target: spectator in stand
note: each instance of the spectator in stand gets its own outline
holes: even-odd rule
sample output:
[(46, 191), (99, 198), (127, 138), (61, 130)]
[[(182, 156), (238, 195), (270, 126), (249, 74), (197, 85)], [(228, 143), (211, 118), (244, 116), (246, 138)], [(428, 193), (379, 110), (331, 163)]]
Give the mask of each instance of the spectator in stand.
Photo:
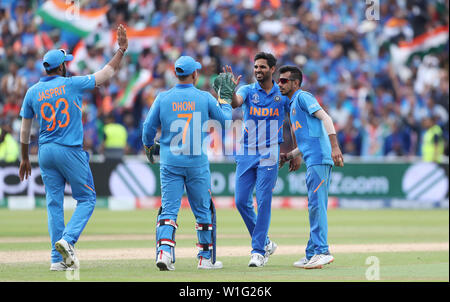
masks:
[(17, 141), (16, 141), (11, 134), (12, 129), (10, 125), (7, 123), (0, 127), (0, 162), (11, 163), (16, 163), (19, 159), (19, 145)]
[[(134, 103), (125, 110), (135, 113), (135, 124), (142, 124), (145, 115), (139, 113), (148, 110), (157, 94), (173, 86), (176, 81), (171, 66), (180, 55), (189, 55), (196, 58), (205, 68), (200, 71), (197, 86), (201, 89), (210, 89), (211, 82), (221, 70), (221, 66), (230, 65), (237, 74), (242, 74), (241, 85), (252, 81), (253, 73), (251, 60), (257, 52), (266, 49), (277, 54), (279, 65), (300, 65), (304, 73), (303, 88), (316, 96), (318, 100), (329, 112), (337, 123), (338, 137), (350, 141), (358, 137), (361, 142), (352, 144), (348, 148), (340, 141), (344, 154), (367, 155), (369, 142), (378, 144), (376, 156), (384, 156), (387, 147), (393, 155), (389, 142), (394, 131), (410, 134), (410, 149), (407, 155), (420, 156), (424, 119), (433, 115), (439, 115), (438, 125), (443, 129), (445, 155), (448, 155), (448, 116), (449, 112), (448, 81), (448, 41), (442, 50), (422, 58), (418, 56), (401, 68), (395, 67), (389, 44), (409, 41), (439, 27), (449, 28), (448, 1), (404, 0), (380, 1), (380, 17), (375, 26), (366, 20), (364, 1), (343, 0), (327, 1), (269, 0), (240, 1), (236, 0), (207, 1), (179, 0), (102, 0), (80, 1), (81, 9), (94, 9), (109, 5), (108, 17), (90, 37), (78, 36), (67, 29), (54, 27), (37, 16), (36, 11), (45, 0), (25, 1), (0, 0), (0, 80), (10, 73), (10, 65), (15, 63), (19, 70), (18, 74), (26, 79), (24, 91), (37, 79), (38, 69), (31, 67), (31, 60), (40, 66), (36, 59), (52, 48), (66, 48), (82, 60), (68, 69), (73, 75), (87, 73), (103, 66), (111, 55), (108, 45), (109, 33), (119, 21), (135, 29), (152, 26), (160, 27), (161, 34), (151, 39), (135, 52), (130, 51), (125, 58), (124, 67), (105, 87), (95, 90), (85, 98), (87, 119), (85, 129), (90, 132), (99, 129), (97, 115), (108, 114), (136, 71), (144, 68), (152, 72), (152, 81), (134, 99)], [(3, 91), (0, 95), (0, 117), (6, 112), (13, 115), (18, 104)], [(380, 131), (366, 132), (370, 121), (387, 121), (387, 125), (380, 124)], [(101, 140), (90, 135), (95, 153), (100, 151)], [(395, 127), (391, 125), (393, 113), (402, 118)], [(232, 113), (235, 120), (242, 120), (242, 113), (239, 109)], [(21, 85), (8, 76), (10, 87)], [(109, 88), (117, 91), (114, 95)]]
[(20, 69), (19, 68), (18, 75), (24, 79), (25, 79), (27, 87), (31, 87), (33, 84), (37, 83), (42, 75), (43, 75), (41, 69), (37, 66), (35, 57), (29, 57), (26, 62), (26, 65)]
[(8, 116), (17, 117), (20, 111), (21, 105), (21, 101), (27, 88), (26, 79), (18, 75), (18, 65), (13, 61), (9, 66), (9, 72), (2, 77), (0, 85), (1, 91), (5, 99), (3, 110), (3, 117)]
[(142, 130), (138, 125), (137, 127), (136, 122), (132, 113), (130, 112), (125, 113), (125, 114), (123, 122), (127, 132), (127, 143), (125, 151), (126, 154), (138, 154), (143, 149), (142, 140)]
[(362, 140), (360, 131), (354, 126), (354, 120), (353, 116), (349, 116), (348, 120), (343, 129), (340, 130), (337, 134), (338, 141), (340, 146), (342, 146), (342, 153), (345, 155), (357, 156), (361, 154), (361, 142)]
[(383, 151), (384, 156), (404, 156), (409, 155), (410, 151), (411, 143), (411, 136), (407, 130), (401, 127), (401, 124), (397, 121), (390, 124), (391, 130), (390, 128), (391, 133), (385, 138), (384, 143), (384, 153)]

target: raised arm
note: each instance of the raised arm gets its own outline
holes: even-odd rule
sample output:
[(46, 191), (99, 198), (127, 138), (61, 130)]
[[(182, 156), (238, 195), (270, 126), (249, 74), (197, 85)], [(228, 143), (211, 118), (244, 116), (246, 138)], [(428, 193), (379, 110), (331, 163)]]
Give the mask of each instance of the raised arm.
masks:
[(128, 41), (125, 28), (121, 23), (117, 29), (117, 40), (119, 48), (113, 57), (101, 70), (94, 73), (96, 84), (96, 86), (99, 86), (110, 80), (114, 76), (115, 72), (119, 69), (120, 63), (127, 49), (128, 45)]
[[(226, 65), (223, 69), (224, 73), (228, 76), (227, 77), (222, 86), (221, 89), (226, 89), (227, 95), (231, 95), (231, 103), (230, 103), (232, 108), (236, 108), (242, 106), (242, 105), (244, 101), (243, 97), (237, 94), (236, 93), (235, 89), (238, 85), (242, 76), (241, 74), (237, 77), (234, 76), (231, 66)], [(220, 98), (220, 94), (219, 92), (219, 96)]]

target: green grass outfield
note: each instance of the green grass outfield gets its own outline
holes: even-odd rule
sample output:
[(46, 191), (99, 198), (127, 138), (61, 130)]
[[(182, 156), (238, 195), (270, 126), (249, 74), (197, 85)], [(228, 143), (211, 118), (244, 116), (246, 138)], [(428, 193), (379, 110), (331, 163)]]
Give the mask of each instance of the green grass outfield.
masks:
[[(77, 245), (81, 266), (79, 273), (79, 281), (190, 281), (194, 282), (207, 281), (233, 282), (240, 281), (287, 282), (310, 281), (367, 281), (366, 272), (374, 270), (376, 263), (366, 263), (373, 255), (379, 263), (379, 281), (449, 281), (449, 210), (350, 210), (334, 209), (329, 211), (329, 238), (330, 250), (335, 257), (335, 262), (320, 270), (306, 270), (293, 267), (292, 263), (302, 257), (309, 233), (307, 211), (291, 209), (273, 209), (269, 236), (280, 246), (264, 268), (249, 268), (250, 238), (236, 209), (218, 209), (218, 257), (224, 264), (223, 270), (207, 271), (197, 271), (194, 246), (197, 241), (194, 228), (194, 219), (190, 209), (181, 209), (178, 221), (179, 227), (176, 234), (177, 248), (176, 271), (160, 272), (154, 264), (155, 226), (156, 210), (114, 211), (96, 209)], [(49, 272), (49, 242), (46, 211), (41, 209), (30, 211), (14, 211), (3, 209), (0, 213), (0, 281), (67, 281), (66, 272)], [(138, 255), (135, 259), (128, 257), (121, 258), (121, 252)], [(70, 218), (71, 212), (67, 212), (66, 218)]]

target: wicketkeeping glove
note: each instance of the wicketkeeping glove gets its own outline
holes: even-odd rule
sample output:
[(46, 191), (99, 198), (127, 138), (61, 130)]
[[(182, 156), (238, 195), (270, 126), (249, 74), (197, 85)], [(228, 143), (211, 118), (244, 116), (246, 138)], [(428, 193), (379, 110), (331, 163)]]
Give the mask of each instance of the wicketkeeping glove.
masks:
[(157, 153), (159, 153), (160, 147), (159, 141), (158, 143), (157, 141), (150, 147), (148, 147), (144, 145), (144, 147), (147, 158), (152, 164), (155, 163), (154, 158), (153, 156)]
[(219, 93), (219, 89), (223, 81), (223, 77), (224, 73), (220, 73), (215, 79), (213, 83), (213, 88), (218, 95)]
[(232, 81), (233, 76), (231, 73), (227, 72), (228, 73), (220, 73), (216, 78), (213, 85), (214, 88), (219, 97), (219, 101), (220, 103), (220, 99), (224, 100), (228, 103), (231, 103), (234, 91), (236, 87), (236, 84)]

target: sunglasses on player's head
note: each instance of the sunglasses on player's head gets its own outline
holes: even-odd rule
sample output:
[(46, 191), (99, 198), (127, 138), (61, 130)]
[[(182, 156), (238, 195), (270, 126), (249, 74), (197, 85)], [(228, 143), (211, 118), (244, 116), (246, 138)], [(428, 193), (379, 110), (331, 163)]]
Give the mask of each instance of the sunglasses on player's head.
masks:
[(278, 81), (278, 83), (285, 84), (289, 81), (293, 81), (293, 79), (283, 78), (279, 78)]

